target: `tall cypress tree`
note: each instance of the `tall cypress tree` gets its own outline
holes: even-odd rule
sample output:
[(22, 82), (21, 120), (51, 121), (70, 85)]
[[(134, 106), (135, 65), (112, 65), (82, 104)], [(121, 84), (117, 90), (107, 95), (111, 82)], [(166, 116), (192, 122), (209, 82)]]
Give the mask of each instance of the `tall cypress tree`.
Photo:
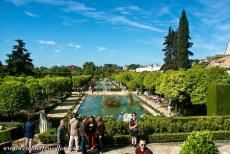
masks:
[(7, 65), (7, 69), (10, 75), (33, 75), (33, 71), (34, 67), (32, 63), (32, 59), (30, 58), (30, 54), (26, 48), (25, 47), (25, 43), (23, 42), (24, 41), (19, 39), (15, 41), (19, 44), (13, 46), (12, 54), (7, 54), (8, 58), (6, 61)]
[(177, 42), (177, 31), (173, 31), (172, 34), (172, 64), (171, 69), (173, 70), (177, 70), (178, 68), (177, 62), (178, 58), (177, 57), (178, 53)]
[(172, 30), (170, 26), (168, 32), (167, 36), (163, 37), (165, 38), (165, 42), (163, 44), (165, 47), (161, 50), (163, 51), (165, 56), (164, 60), (164, 64), (162, 65), (161, 70), (165, 70), (164, 71), (171, 69), (172, 59), (172, 43), (171, 38)]
[(176, 51), (177, 51), (175, 42), (176, 38), (176, 32), (171, 29), (171, 27), (169, 27), (169, 30), (167, 36), (165, 38), (165, 42), (162, 44), (165, 46), (163, 50), (161, 51), (163, 51), (165, 56), (164, 60), (164, 64), (162, 65), (161, 70), (165, 70), (163, 71), (170, 70), (175, 70), (176, 68)]
[(176, 42), (177, 50), (177, 67), (180, 68), (184, 68), (186, 69), (190, 67), (189, 56), (192, 56), (193, 54), (192, 52), (188, 50), (192, 45), (192, 43), (188, 41), (191, 39), (189, 35), (189, 24), (187, 19), (185, 10), (183, 10), (182, 13), (181, 18), (180, 16), (179, 27), (177, 33), (177, 44)]

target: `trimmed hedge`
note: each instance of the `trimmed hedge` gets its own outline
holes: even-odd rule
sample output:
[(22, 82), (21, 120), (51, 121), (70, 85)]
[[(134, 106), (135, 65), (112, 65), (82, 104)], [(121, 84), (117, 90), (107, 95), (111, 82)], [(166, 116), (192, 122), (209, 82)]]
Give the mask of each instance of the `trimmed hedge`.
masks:
[(230, 94), (229, 96), (230, 90), (230, 84), (214, 84), (209, 86), (207, 96), (207, 111), (208, 115), (230, 115), (230, 102), (229, 104), (230, 98)]
[[(188, 136), (191, 132), (187, 133), (189, 132), (185, 132), (183, 133), (167, 133), (153, 134), (148, 136), (149, 140), (149, 142), (153, 143), (157, 143), (172, 142), (182, 142), (186, 140)], [(222, 130), (218, 131), (210, 131), (213, 135), (213, 139), (216, 140), (230, 140), (230, 131), (225, 131)]]
[(113, 138), (115, 144), (122, 144), (127, 145), (125, 144), (130, 144), (130, 139), (131, 139), (129, 135), (114, 135)]
[(24, 137), (23, 129), (22, 124), (21, 126), (9, 128), (5, 130), (1, 130), (0, 133), (0, 143), (3, 143), (4, 142), (13, 140), (18, 139)]
[[(0, 143), (7, 142), (5, 141), (10, 141), (11, 140), (11, 136), (10, 129), (6, 129), (8, 130), (4, 130), (0, 131)], [(10, 128), (13, 129), (15, 128)]]
[(230, 130), (230, 120), (229, 116), (224, 116), (220, 117), (189, 117), (181, 118), (177, 117), (173, 118), (150, 117), (145, 118), (138, 121), (139, 129), (140, 134), (144, 134), (163, 133), (172, 133), (187, 132), (205, 130), (215, 131), (220, 130)]
[(49, 129), (45, 132), (41, 134), (39, 134), (39, 138), (42, 143), (47, 144), (53, 143), (57, 143), (57, 129), (53, 128), (51, 129)]

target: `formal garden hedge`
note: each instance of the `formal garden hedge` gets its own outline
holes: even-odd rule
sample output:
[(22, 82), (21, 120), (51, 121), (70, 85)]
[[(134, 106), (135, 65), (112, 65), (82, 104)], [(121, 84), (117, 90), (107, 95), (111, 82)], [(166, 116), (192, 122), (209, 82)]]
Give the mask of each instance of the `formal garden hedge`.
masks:
[(212, 84), (214, 85), (210, 85), (208, 91), (208, 95), (207, 99), (208, 99), (207, 107), (208, 115), (230, 115), (230, 101), (230, 84)]
[[(178, 117), (174, 118), (156, 117), (148, 117), (144, 119), (138, 119), (138, 129), (140, 137), (145, 138), (151, 142), (180, 142), (184, 141), (187, 137), (189, 133), (193, 131), (197, 131), (208, 130), (213, 132), (213, 138), (216, 140), (230, 140), (230, 116), (217, 116), (213, 117), (206, 116), (202, 117)], [(114, 118), (105, 119), (105, 124), (106, 130), (105, 139), (107, 143), (113, 143), (117, 144), (121, 143), (129, 143), (130, 138), (129, 134), (128, 123), (113, 119)], [(50, 133), (44, 135), (49, 138)]]
[(37, 79), (33, 77), (21, 77), (7, 76), (1, 80), (0, 85), (0, 112), (2, 116), (16, 114), (20, 111), (25, 110), (32, 112), (35, 112), (47, 108), (47, 112), (51, 107), (51, 109), (58, 103), (52, 103), (52, 100), (59, 100), (63, 101), (68, 95), (69, 97), (71, 90), (72, 92), (72, 87), (77, 86), (83, 86), (90, 81), (92, 77), (89, 75), (82, 75), (80, 76), (73, 76), (73, 78), (65, 77), (48, 77)]
[(24, 123), (16, 122), (0, 122), (0, 126), (4, 126), (4, 130), (0, 130), (0, 143), (2, 143), (8, 141), (14, 140), (19, 138), (24, 137), (23, 124)]
[[(147, 90), (151, 94), (157, 94), (162, 96), (168, 100), (172, 100), (175, 104), (175, 108), (183, 115), (192, 115), (196, 114), (202, 115), (206, 115), (206, 107), (204, 107), (207, 103), (207, 93), (209, 85), (215, 83), (230, 84), (230, 78), (226, 70), (222, 68), (216, 67), (210, 68), (206, 68), (199, 66), (194, 65), (191, 69), (185, 70), (172, 71), (162, 72), (124, 72), (117, 74), (113, 74), (113, 79), (117, 82), (127, 85), (128, 89), (133, 90), (138, 88), (142, 91)], [(201, 110), (196, 110), (197, 113), (194, 112), (197, 107)]]

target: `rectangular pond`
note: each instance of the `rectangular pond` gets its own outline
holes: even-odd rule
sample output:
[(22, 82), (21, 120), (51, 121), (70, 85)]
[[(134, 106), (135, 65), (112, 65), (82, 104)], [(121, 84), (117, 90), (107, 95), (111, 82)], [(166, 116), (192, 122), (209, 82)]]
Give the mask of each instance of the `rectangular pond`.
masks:
[(95, 88), (98, 89), (104, 89), (102, 90), (107, 89), (116, 89), (116, 88), (111, 81), (101, 80), (99, 80), (96, 84)]
[(80, 107), (77, 112), (79, 115), (80, 116), (88, 115), (99, 116), (113, 116), (117, 117), (122, 113), (120, 112), (126, 113), (130, 113), (134, 112), (138, 114), (136, 115), (139, 117), (143, 114), (148, 114), (139, 104), (139, 100), (131, 98), (132, 97), (126, 96), (114, 96), (118, 98), (120, 102), (120, 106), (116, 107), (111, 107), (103, 104), (103, 99), (107, 96), (86, 96)]

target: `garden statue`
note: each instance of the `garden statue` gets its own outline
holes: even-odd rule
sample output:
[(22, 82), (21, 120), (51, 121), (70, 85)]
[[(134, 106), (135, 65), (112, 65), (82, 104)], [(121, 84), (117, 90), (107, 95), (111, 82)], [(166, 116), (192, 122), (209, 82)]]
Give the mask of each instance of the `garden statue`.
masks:
[(51, 128), (51, 123), (48, 122), (48, 120), (47, 116), (44, 111), (45, 110), (41, 110), (40, 113), (40, 118), (39, 127), (40, 133), (42, 133), (48, 130), (48, 128)]

